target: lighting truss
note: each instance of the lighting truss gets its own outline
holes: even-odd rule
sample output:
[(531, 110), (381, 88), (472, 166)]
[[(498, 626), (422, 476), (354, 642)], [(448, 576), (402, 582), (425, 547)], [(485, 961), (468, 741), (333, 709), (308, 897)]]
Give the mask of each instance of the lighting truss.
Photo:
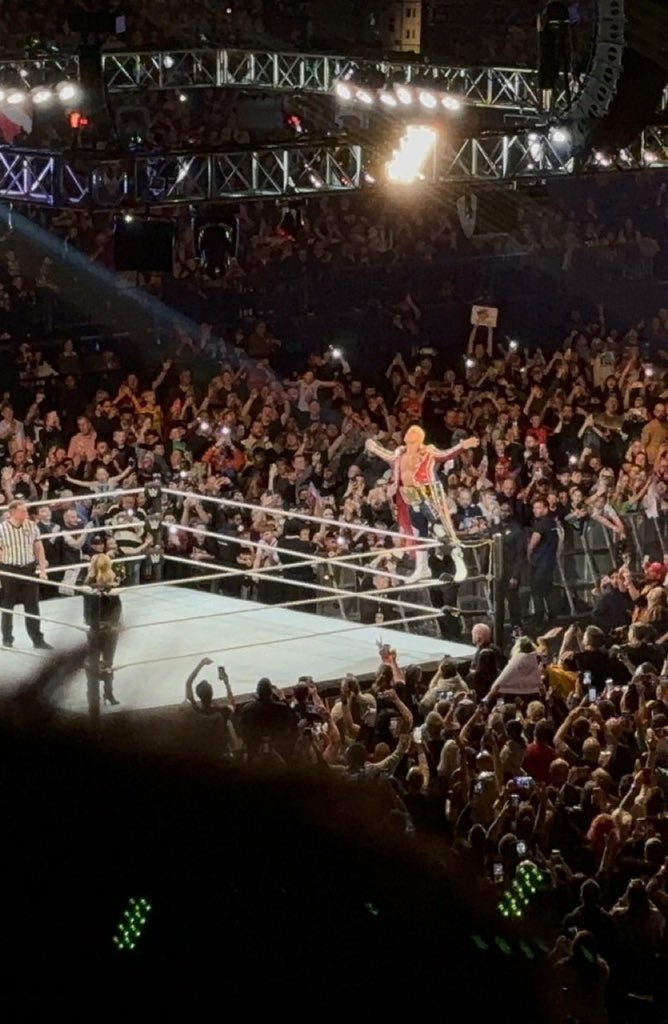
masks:
[(0, 82), (8, 80), (18, 73), (23, 80), (26, 87), (39, 84), (45, 81), (56, 81), (62, 79), (67, 79), (75, 81), (79, 79), (79, 60), (77, 55), (61, 53), (30, 59), (0, 60)]
[(653, 126), (645, 129), (641, 137), (641, 151), (640, 165), (646, 167), (665, 168), (668, 164), (668, 126)]
[[(380, 72), (384, 76), (409, 83), (423, 79), (426, 66), (418, 63), (357, 61), (349, 57), (332, 55), (313, 55), (263, 50), (221, 49), (191, 49), (176, 51), (141, 52), (111, 52), (103, 54), (103, 71), (108, 90), (115, 93), (139, 89), (178, 89), (228, 87), (284, 91), (300, 91), (325, 94), (332, 92), (336, 80), (354, 63), (362, 78)], [(435, 91), (451, 90), (470, 105), (510, 111), (530, 111), (540, 109), (540, 95), (537, 71), (525, 68), (428, 66)]]
[(0, 200), (29, 203), (57, 207), (83, 207), (101, 209), (202, 202), (214, 200), (285, 198), (322, 193), (350, 192), (359, 188), (362, 171), (361, 146), (335, 140), (326, 140), (319, 143), (276, 146), (230, 152), (182, 153), (152, 155), (136, 154), (118, 159), (104, 159), (80, 152), (75, 156), (26, 150), (0, 149)]
[(570, 154), (560, 153), (546, 134), (531, 132), (518, 134), (504, 134), (492, 133), (465, 139), (451, 145), (446, 140), (442, 142), (433, 165), (434, 180), (445, 182), (469, 181), (486, 182), (566, 175), (572, 173), (573, 166)]

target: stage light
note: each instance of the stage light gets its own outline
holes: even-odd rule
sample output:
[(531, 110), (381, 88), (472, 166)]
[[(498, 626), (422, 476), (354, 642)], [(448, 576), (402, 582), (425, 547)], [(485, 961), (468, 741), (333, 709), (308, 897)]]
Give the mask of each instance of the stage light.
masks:
[(337, 82), (335, 88), (335, 92), (338, 97), (344, 101), (348, 101), (352, 99), (352, 91), (350, 87), (343, 82)]
[(369, 90), (365, 89), (358, 89), (355, 95), (355, 99), (367, 105), (373, 105), (373, 95)]
[(365, 171), (364, 174), (364, 180), (366, 184), (374, 184), (376, 183), (376, 179), (370, 173)]
[(131, 223), (134, 219), (133, 215), (129, 213), (126, 213), (123, 218), (126, 224), (127, 223)]
[(471, 370), (471, 369), (475, 368), (476, 364), (475, 360), (473, 358), (467, 357), (465, 360), (465, 366), (467, 370)]
[(379, 96), (379, 101), (388, 107), (395, 108), (397, 105), (397, 100), (395, 96), (391, 91), (387, 90), (382, 90)]
[(397, 98), (401, 104), (406, 105), (411, 105), (413, 98), (411, 90), (404, 86), (396, 86), (396, 92)]
[(421, 104), (423, 106), (427, 109), (434, 109), (437, 104), (437, 100), (433, 93), (425, 90), (421, 90), (418, 97)]
[(442, 104), (445, 109), (452, 111), (459, 111), (462, 107), (462, 102), (456, 97), (449, 95), (445, 95), (442, 99)]
[(42, 87), (35, 89), (32, 93), (32, 99), (35, 105), (40, 105), (48, 102), (53, 98), (53, 94), (51, 90), (47, 88)]
[(571, 135), (566, 129), (560, 128), (555, 128), (550, 131), (550, 138), (554, 143), (561, 144), (567, 143), (571, 141)]
[(184, 93), (179, 93), (179, 94), (178, 98), (181, 103), (183, 103), (187, 102), (188, 96)]
[(174, 66), (175, 62), (174, 58), (168, 54), (163, 57), (163, 67), (170, 69)]
[(509, 345), (509, 349), (512, 351), (517, 351), (519, 347), (519, 344), (517, 340), (510, 340)]
[(16, 105), (21, 104), (25, 100), (27, 95), (24, 91), (20, 90), (13, 90), (9, 92), (6, 98), (7, 104), (12, 105)]
[(611, 167), (611, 161), (605, 154), (601, 152), (597, 152), (595, 155), (595, 163), (600, 166), (605, 167)]
[(19, 69), (19, 74), (21, 78), (26, 79), (28, 78), (28, 74), (29, 74), (28, 70), (23, 67)]
[(315, 189), (320, 189), (323, 185), (323, 180), (316, 173), (312, 171), (309, 175), (309, 180)]
[(78, 86), (71, 82), (63, 81), (57, 85), (56, 89), (59, 100), (64, 103), (74, 100), (78, 95)]
[(659, 156), (655, 152), (651, 151), (644, 151), (643, 155), (643, 159), (645, 163), (650, 165), (658, 162)]
[(423, 166), (434, 147), (437, 139), (437, 132), (426, 126), (413, 126), (409, 125), (400, 141), (398, 149), (393, 152), (392, 159), (386, 163), (387, 178), (391, 182), (397, 184), (411, 184), (420, 179)]
[(339, 360), (342, 358), (343, 353), (341, 348), (337, 347), (332, 347), (330, 350), (332, 358)]

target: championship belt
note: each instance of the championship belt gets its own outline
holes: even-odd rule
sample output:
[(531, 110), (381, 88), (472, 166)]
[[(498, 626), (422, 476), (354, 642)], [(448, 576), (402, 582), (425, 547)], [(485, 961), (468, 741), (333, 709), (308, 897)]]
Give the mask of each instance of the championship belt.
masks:
[(402, 497), (406, 503), (414, 508), (424, 504), (428, 507), (434, 519), (441, 523), (450, 540), (456, 544), (457, 539), (453, 529), (451, 517), (444, 489), (441, 483), (437, 481), (423, 485), (410, 485), (401, 487), (400, 492)]

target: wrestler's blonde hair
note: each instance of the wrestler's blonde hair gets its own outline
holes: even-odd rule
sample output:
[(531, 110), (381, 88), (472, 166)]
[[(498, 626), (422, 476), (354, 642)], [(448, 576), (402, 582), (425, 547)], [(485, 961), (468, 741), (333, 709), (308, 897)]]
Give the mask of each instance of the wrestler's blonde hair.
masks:
[(412, 434), (418, 438), (418, 443), (423, 444), (425, 440), (425, 432), (419, 425), (414, 425), (409, 427), (404, 436), (404, 440), (408, 441), (410, 435)]

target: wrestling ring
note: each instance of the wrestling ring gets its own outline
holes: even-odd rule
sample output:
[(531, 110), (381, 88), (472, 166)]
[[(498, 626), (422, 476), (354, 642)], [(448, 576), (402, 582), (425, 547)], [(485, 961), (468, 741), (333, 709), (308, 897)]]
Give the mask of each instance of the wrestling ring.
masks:
[[(150, 552), (114, 558), (115, 569), (141, 562), (152, 578), (145, 582), (125, 582), (119, 589), (123, 606), (122, 626), (114, 666), (114, 690), (123, 711), (138, 711), (180, 705), (184, 699), (184, 680), (197, 662), (205, 655), (226, 669), (235, 698), (243, 699), (253, 693), (258, 679), (266, 674), (277, 687), (293, 686), (304, 673), (322, 687), (338, 682), (348, 671), (360, 677), (374, 675), (379, 663), (378, 647), (385, 644), (398, 649), (402, 664), (436, 665), (445, 655), (460, 660), (471, 658), (472, 647), (443, 638), (438, 624), (446, 612), (465, 620), (493, 615), (494, 547), (492, 540), (462, 541), (470, 576), (453, 597), (451, 586), (438, 577), (407, 583), (395, 568), (381, 568), (387, 561), (406, 554), (406, 538), (397, 531), (169, 488), (151, 486), (27, 503), (29, 508), (48, 505), (61, 509), (93, 501), (109, 504), (133, 495), (137, 503), (136, 530), (164, 538), (169, 533), (193, 533), (215, 545), (236, 545), (249, 564), (235, 566), (219, 562), (215, 556), (206, 562), (170, 552), (168, 544), (151, 547)], [(15, 647), (2, 650), (2, 684), (13, 689), (34, 675), (39, 664), (60, 653), (86, 647), (88, 630), (82, 616), (86, 560), (77, 565), (48, 565), (46, 581), (40, 581), (42, 630), (55, 654), (33, 650), (20, 620), (28, 615), (22, 607), (14, 608)], [(344, 547), (299, 559), (278, 540), (272, 545), (228, 532), (163, 521), (165, 505), (188, 501), (221, 506), (229, 516), (238, 513), (279, 523), (286, 519), (338, 537), (370, 535), (370, 543), (388, 545), (350, 553)], [(93, 699), (82, 668), (55, 689), (55, 703), (66, 712), (99, 714), (99, 695)], [(42, 541), (84, 534), (113, 536), (116, 530), (128, 530), (128, 522), (42, 531)], [(439, 539), (412, 539), (410, 547), (437, 556), (442, 547)], [(258, 600), (258, 594), (273, 589), (271, 602)], [(289, 576), (279, 561), (290, 556)], [(305, 569), (304, 578), (289, 578), (298, 569)]]

